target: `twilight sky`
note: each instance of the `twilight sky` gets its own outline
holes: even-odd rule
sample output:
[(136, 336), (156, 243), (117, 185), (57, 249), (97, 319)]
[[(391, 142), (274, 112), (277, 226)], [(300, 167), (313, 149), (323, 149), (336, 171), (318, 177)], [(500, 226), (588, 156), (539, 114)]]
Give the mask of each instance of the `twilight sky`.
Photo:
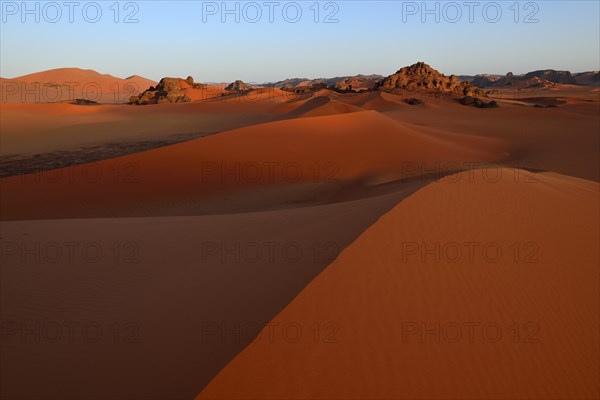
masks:
[(156, 80), (164, 76), (194, 76), (197, 81), (227, 82), (239, 79), (249, 82), (269, 82), (294, 77), (329, 77), (362, 73), (389, 75), (401, 67), (423, 60), (445, 74), (519, 73), (548, 68), (570, 70), (574, 72), (600, 69), (600, 1), (429, 1), (258, 1), (254, 2), (156, 1), (46, 1), (28, 2), (3, 0), (0, 39), (0, 76), (10, 78), (47, 69), (66, 67), (87, 68), (121, 77), (137, 74)]

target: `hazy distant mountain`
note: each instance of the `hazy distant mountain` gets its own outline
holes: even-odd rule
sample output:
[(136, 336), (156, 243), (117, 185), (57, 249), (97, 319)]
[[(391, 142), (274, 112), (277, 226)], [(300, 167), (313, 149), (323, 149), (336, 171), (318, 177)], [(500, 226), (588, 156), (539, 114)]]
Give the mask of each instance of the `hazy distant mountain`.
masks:
[(589, 72), (585, 72), (573, 74), (573, 76), (577, 84), (581, 85), (594, 86), (600, 86), (600, 71), (591, 71)]
[(481, 87), (498, 87), (517, 86), (522, 88), (533, 87), (550, 87), (559, 84), (582, 85), (590, 85), (594, 86), (600, 84), (600, 72), (595, 71), (573, 74), (569, 71), (560, 71), (549, 69), (538, 70), (519, 75), (516, 75), (510, 72), (504, 76), (487, 74), (482, 74), (474, 76), (470, 81), (475, 85)]
[(268, 83), (263, 86), (268, 87), (273, 87), (284, 90), (295, 90), (318, 86), (322, 86), (344, 91), (349, 90), (356, 90), (358, 91), (376, 87), (377, 83), (384, 78), (382, 75), (366, 75), (358, 74), (360, 75), (328, 78), (309, 79), (307, 78), (292, 78), (272, 83)]

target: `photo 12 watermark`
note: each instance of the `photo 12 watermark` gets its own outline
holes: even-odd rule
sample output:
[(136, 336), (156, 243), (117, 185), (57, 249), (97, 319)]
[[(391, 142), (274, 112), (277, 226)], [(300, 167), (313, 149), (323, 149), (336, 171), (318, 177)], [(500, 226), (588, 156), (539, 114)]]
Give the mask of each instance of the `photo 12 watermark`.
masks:
[(340, 328), (337, 323), (330, 321), (321, 322), (317, 321), (309, 323), (292, 321), (280, 322), (272, 321), (264, 323), (250, 322), (211, 321), (209, 322), (203, 322), (201, 326), (201, 343), (206, 344), (254, 343), (261, 342), (270, 344), (291, 343), (297, 343), (301, 341), (308, 341), (313, 343), (332, 344), (336, 344), (340, 342), (339, 332)]
[(426, 344), (455, 343), (472, 344), (484, 343), (493, 344), (500, 342), (532, 344), (540, 343), (540, 323), (530, 321), (503, 323), (495, 321), (455, 321), (439, 322), (417, 321), (404, 321), (401, 326), (401, 342), (407, 344), (413, 343)]
[(215, 21), (223, 23), (246, 23), (250, 24), (263, 23), (277, 23), (281, 22), (294, 24), (303, 21), (308, 21), (318, 24), (339, 24), (340, 2), (290, 1), (292, 2), (266, 1), (259, 2), (251, 1), (235, 1), (209, 2), (203, 1), (201, 5), (203, 23)]
[(481, 22), (495, 24), (504, 21), (510, 21), (514, 23), (535, 24), (540, 22), (538, 17), (540, 10), (539, 3), (530, 1), (523, 2), (499, 1), (484, 2), (472, 1), (457, 2), (453, 1), (404, 1), (400, 3), (402, 18), (402, 23), (418, 22), (423, 23), (443, 23), (454, 24), (464, 22), (471, 24)]
[(81, 82), (75, 81), (53, 82), (46, 83), (34, 82), (21, 82), (8, 80), (4, 81), (0, 84), (0, 97), (2, 102), (43, 103), (71, 102), (77, 104), (86, 105), (102, 102), (108, 102), (121, 103), (126, 101), (140, 92), (140, 88), (138, 84), (134, 82), (104, 82), (101, 86), (100, 82), (90, 81)]
[(331, 161), (317, 161), (301, 164), (297, 162), (274, 161), (246, 162), (202, 162), (200, 167), (199, 178), (201, 184), (217, 183), (222, 184), (246, 184), (265, 183), (269, 184), (280, 183), (297, 183), (301, 182), (324, 183), (338, 183), (340, 167), (338, 163)]
[(95, 241), (45, 241), (31, 240), (9, 241), (2, 239), (0, 243), (0, 259), (4, 265), (28, 266), (39, 265), (58, 265), (62, 266), (106, 263), (115, 264), (137, 264), (141, 263), (140, 254), (140, 244), (135, 241), (116, 241), (109, 243), (102, 243)]
[(516, 241), (509, 244), (492, 241), (483, 242), (479, 241), (449, 242), (437, 241), (435, 242), (403, 242), (399, 244), (401, 250), (402, 264), (456, 264), (460, 262), (471, 264), (495, 264), (505, 261), (515, 264), (539, 264), (540, 245), (534, 241), (520, 242)]
[(397, 179), (401, 181), (420, 181), (427, 182), (431, 180), (445, 184), (472, 183), (496, 184), (505, 180), (518, 184), (531, 184), (540, 182), (536, 175), (538, 171), (542, 170), (538, 163), (524, 161), (505, 165), (494, 163), (472, 161), (440, 162), (403, 162), (399, 163), (399, 174)]
[(125, 2), (107, 1), (88, 2), (68, 1), (0, 1), (1, 23), (46, 23), (50, 24), (65, 23), (87, 23), (94, 24), (103, 21), (107, 21), (115, 23), (132, 24), (139, 23), (140, 3), (129, 1)]
[(205, 241), (200, 244), (202, 264), (259, 264), (264, 265), (283, 264), (288, 265), (308, 261), (315, 264), (330, 264), (334, 262), (342, 249), (341, 245), (333, 241), (321, 242), (315, 241), (307, 243), (294, 241), (265, 241), (261, 242), (253, 241), (246, 242), (234, 241)]
[(127, 321), (114, 321), (108, 322), (86, 321), (46, 321), (30, 320), (26, 321), (14, 320), (1, 320), (0, 325), (0, 344), (5, 345), (28, 345), (51, 344), (66, 344), (70, 345), (87, 344), (137, 344), (141, 342), (141, 329), (138, 323)]

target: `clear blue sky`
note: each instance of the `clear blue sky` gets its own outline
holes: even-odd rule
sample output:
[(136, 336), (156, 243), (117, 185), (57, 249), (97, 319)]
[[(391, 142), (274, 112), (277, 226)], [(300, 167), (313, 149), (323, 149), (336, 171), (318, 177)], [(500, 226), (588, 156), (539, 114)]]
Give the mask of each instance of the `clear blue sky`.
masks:
[[(296, 24), (296, 5), (286, 1), (277, 1), (278, 6), (265, 6), (265, 1), (239, 2), (239, 23), (235, 22), (236, 13), (225, 15), (227, 21), (222, 21), (222, 2), (182, 1), (157, 1), (117, 2), (119, 13), (115, 24), (115, 1), (97, 1), (103, 14), (95, 24), (96, 11), (92, 2), (82, 1), (73, 10), (73, 22), (69, 21), (69, 8), (59, 0), (60, 18), (55, 7), (41, 0), (37, 12), (33, 1), (26, 6), (34, 12), (24, 15), (21, 3), (2, 0), (0, 76), (13, 77), (43, 70), (62, 67), (82, 67), (122, 77), (137, 74), (157, 80), (164, 76), (193, 76), (198, 81), (226, 82), (240, 79), (250, 82), (274, 81), (292, 77), (327, 77), (358, 74), (391, 74), (401, 67), (422, 60), (446, 74), (521, 73), (543, 68), (564, 69), (575, 72), (600, 69), (600, 1), (518, 1), (519, 14), (515, 14), (515, 1), (479, 1), (474, 9), (464, 5), (466, 1), (440, 2), (436, 13), (436, 2), (427, 2), (426, 7), (433, 10), (432, 14), (423, 14), (422, 2), (384, 1), (296, 1), (303, 13)], [(126, 16), (132, 13), (137, 22), (124, 23)], [(226, 2), (227, 9), (235, 9), (236, 2)], [(315, 24), (315, 2), (320, 11)], [(323, 22), (333, 12), (330, 23)], [(258, 18), (257, 3), (263, 16)], [(272, 23), (268, 12), (274, 10)], [(497, 17), (498, 4), (502, 15)]]

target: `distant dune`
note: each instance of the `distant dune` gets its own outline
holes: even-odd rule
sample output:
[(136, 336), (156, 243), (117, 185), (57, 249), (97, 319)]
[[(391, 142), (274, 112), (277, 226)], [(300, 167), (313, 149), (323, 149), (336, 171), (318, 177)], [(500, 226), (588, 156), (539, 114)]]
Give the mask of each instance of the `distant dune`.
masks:
[(126, 100), (131, 96), (139, 93), (157, 83), (141, 76), (134, 75), (124, 79), (107, 74), (101, 74), (95, 71), (76, 68), (59, 68), (8, 79), (3, 79), (1, 83), (0, 101), (6, 103), (14, 103), (33, 102), (40, 103), (57, 102), (78, 99), (85, 99), (105, 103), (120, 103)]

